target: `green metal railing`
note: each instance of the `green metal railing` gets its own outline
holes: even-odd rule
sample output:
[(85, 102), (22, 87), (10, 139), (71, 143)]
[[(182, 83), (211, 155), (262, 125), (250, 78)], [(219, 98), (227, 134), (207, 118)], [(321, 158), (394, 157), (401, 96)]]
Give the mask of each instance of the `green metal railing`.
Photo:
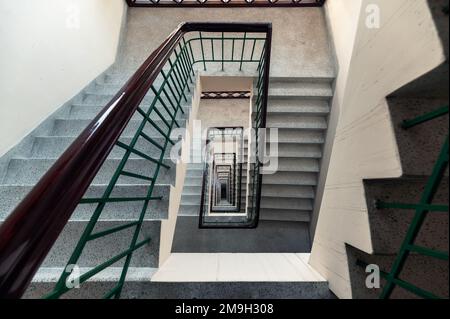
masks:
[[(376, 207), (379, 209), (401, 209), (414, 210), (415, 213), (399, 251), (392, 265), (390, 272), (380, 272), (380, 274), (386, 281), (379, 299), (386, 299), (390, 297), (395, 287), (398, 286), (420, 297), (430, 299), (440, 299), (440, 297), (413, 284), (400, 279), (400, 275), (410, 254), (414, 253), (442, 260), (448, 260), (449, 256), (448, 252), (440, 251), (416, 245), (415, 241), (429, 212), (436, 213), (449, 213), (449, 205), (437, 205), (432, 203), (438, 188), (444, 177), (449, 160), (449, 137), (447, 135), (430, 177), (429, 177), (419, 203), (415, 204), (409, 203), (389, 203), (380, 201), (376, 201)], [(449, 107), (445, 106), (436, 110), (413, 119), (404, 121), (401, 126), (405, 129), (409, 129), (449, 113)], [(359, 266), (366, 266), (364, 262), (358, 261)]]
[[(245, 219), (238, 221), (230, 221), (226, 217), (222, 222), (216, 218), (213, 222), (207, 220), (206, 215), (210, 208), (207, 193), (208, 195), (209, 165), (206, 159), (203, 175), (201, 204), (199, 218), (199, 226), (202, 228), (253, 228), (257, 227), (259, 218), (259, 210), (262, 179), (261, 172), (262, 159), (260, 157), (260, 145), (263, 145), (262, 138), (260, 134), (260, 130), (266, 127), (266, 107), (267, 99), (266, 92), (268, 84), (267, 70), (266, 66), (270, 64), (270, 55), (266, 51), (270, 44), (264, 41), (264, 44), (257, 49), (257, 42), (262, 39), (249, 37), (244, 33), (241, 46), (243, 48), (247, 46), (247, 60), (244, 56), (244, 49), (237, 53), (239, 59), (234, 59), (236, 42), (236, 38), (224, 38), (222, 34), (222, 41), (231, 41), (231, 59), (226, 60), (226, 62), (239, 62), (239, 70), (242, 70), (243, 63), (248, 62), (258, 62), (254, 91), (254, 113), (252, 119), (253, 136), (251, 142), (254, 145), (248, 145), (252, 150), (252, 159), (249, 163), (248, 178), (247, 182), (251, 192), (247, 198), (246, 207), (247, 214)], [(203, 56), (204, 48), (202, 45), (201, 50)], [(199, 38), (206, 40), (203, 36)]]
[[(141, 116), (141, 121), (130, 142), (117, 141), (116, 146), (124, 152), (119, 164), (112, 175), (102, 196), (98, 198), (84, 198), (80, 201), (80, 205), (96, 205), (95, 209), (75, 248), (68, 261), (65, 269), (71, 269), (70, 265), (76, 265), (81, 257), (87, 245), (91, 242), (100, 238), (126, 230), (133, 229), (129, 248), (82, 274), (78, 279), (82, 290), (82, 284), (102, 271), (120, 261), (124, 261), (119, 281), (112, 289), (104, 294), (104, 298), (119, 298), (121, 294), (134, 252), (152, 241), (148, 236), (140, 240), (141, 230), (151, 201), (160, 201), (164, 197), (152, 195), (161, 170), (169, 170), (173, 168), (165, 158), (169, 145), (175, 143), (171, 138), (172, 130), (176, 127), (180, 127), (179, 116), (184, 113), (183, 108), (183, 103), (187, 102), (196, 69), (199, 63), (205, 71), (211, 63), (218, 64), (221, 70), (225, 70), (228, 64), (237, 64), (241, 71), (245, 63), (255, 63), (259, 72), (258, 89), (258, 119), (254, 125), (260, 126), (265, 119), (261, 117), (263, 104), (261, 88), (263, 84), (264, 64), (268, 62), (263, 58), (265, 50), (266, 37), (260, 37), (252, 36), (244, 32), (226, 37), (224, 32), (218, 34), (198, 32), (196, 36), (188, 37), (189, 32), (178, 42), (167, 62), (136, 112)], [(108, 203), (121, 203), (137, 202), (142, 203), (138, 218), (122, 225), (102, 231), (95, 231), (97, 225), (100, 218), (105, 211)], [(113, 196), (115, 186), (119, 183), (122, 178), (134, 179), (146, 184), (146, 195), (141, 197), (117, 197)], [(52, 292), (43, 297), (49, 299), (58, 298), (71, 290), (65, 283), (71, 278), (72, 271), (63, 271)], [(127, 169), (127, 164), (132, 155), (144, 160), (152, 174), (147, 175)], [(138, 149), (138, 144), (143, 141), (149, 143), (159, 150), (159, 154), (148, 154), (144, 151)], [(148, 133), (153, 129), (159, 137), (153, 137), (154, 133)], [(259, 167), (255, 167), (255, 174), (259, 174)]]

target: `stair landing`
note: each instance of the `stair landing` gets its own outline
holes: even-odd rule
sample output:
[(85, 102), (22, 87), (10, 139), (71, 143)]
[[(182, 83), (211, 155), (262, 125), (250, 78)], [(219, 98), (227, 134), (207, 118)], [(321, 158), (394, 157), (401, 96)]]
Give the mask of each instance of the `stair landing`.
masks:
[(226, 282), (230, 281), (243, 282), (319, 282), (326, 283), (326, 280), (308, 264), (310, 254), (306, 253), (173, 253), (163, 265), (157, 271), (152, 278), (152, 282)]
[(150, 282), (142, 284), (138, 289), (124, 289), (125, 298), (142, 298), (199, 299), (329, 299), (336, 298), (330, 291), (326, 280), (308, 265), (309, 254), (296, 253), (173, 253), (165, 263), (157, 271), (153, 276)]

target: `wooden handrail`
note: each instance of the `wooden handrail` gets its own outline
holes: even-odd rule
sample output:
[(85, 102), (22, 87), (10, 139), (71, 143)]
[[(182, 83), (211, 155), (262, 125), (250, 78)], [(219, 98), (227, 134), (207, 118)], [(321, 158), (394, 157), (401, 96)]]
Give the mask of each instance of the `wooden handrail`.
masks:
[(267, 23), (183, 23), (174, 31), (167, 38), (147, 59), (127, 82), (59, 158), (13, 211), (0, 227), (0, 298), (20, 298), (23, 294), (43, 261), (59, 236), (82, 197), (111, 151), (141, 102), (184, 34), (191, 31), (214, 32), (250, 32), (271, 34), (271, 24)]

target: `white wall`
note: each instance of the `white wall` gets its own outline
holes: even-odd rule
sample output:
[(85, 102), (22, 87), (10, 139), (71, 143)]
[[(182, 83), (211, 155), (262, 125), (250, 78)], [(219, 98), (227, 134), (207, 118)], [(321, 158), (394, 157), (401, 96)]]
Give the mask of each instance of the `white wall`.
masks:
[[(340, 298), (352, 298), (345, 247), (346, 243), (368, 253), (372, 253), (372, 246), (367, 209), (362, 179), (373, 178), (394, 178), (403, 175), (391, 120), (385, 97), (397, 89), (442, 63), (446, 59), (426, 0), (362, 0), (362, 5), (357, 0), (332, 0), (327, 7), (336, 48), (337, 58), (341, 67), (339, 72), (347, 73), (338, 76), (337, 91), (338, 96), (334, 99), (332, 107), (338, 106), (338, 117), (324, 192), (311, 255), (310, 264), (329, 281), (331, 290)], [(369, 4), (378, 4), (382, 18), (380, 28), (370, 29), (366, 27), (366, 9)], [(350, 23), (345, 12), (357, 12), (360, 6), (358, 24)], [(354, 41), (345, 37), (356, 34)]]
[(0, 0), (0, 137), (0, 156), (16, 144), (48, 116), (65, 102), (74, 96), (85, 86), (114, 62), (118, 45), (122, 19), (125, 18), (126, 7), (123, 0), (28, 0), (14, 1)]
[(328, 127), (325, 146), (321, 163), (321, 173), (319, 178), (316, 197), (315, 196), (314, 210), (310, 227), (311, 237), (315, 236), (315, 229), (320, 209), (330, 158), (338, 121), (344, 97), (356, 36), (357, 27), (359, 22), (362, 0), (336, 0), (332, 1), (327, 1), (325, 7), (325, 12), (329, 31), (331, 35), (331, 39), (335, 54), (335, 60), (337, 72), (331, 111), (328, 122)]

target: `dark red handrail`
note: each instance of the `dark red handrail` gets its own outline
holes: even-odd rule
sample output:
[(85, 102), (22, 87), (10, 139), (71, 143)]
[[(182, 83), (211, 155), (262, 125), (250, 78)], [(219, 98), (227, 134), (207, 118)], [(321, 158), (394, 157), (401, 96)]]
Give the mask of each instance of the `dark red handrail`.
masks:
[(0, 227), (0, 298), (20, 298), (60, 234), (79, 202), (109, 154), (141, 102), (184, 34), (191, 31), (214, 32), (254, 32), (271, 34), (271, 25), (267, 23), (183, 23), (157, 48), (112, 99), (60, 157), (14, 210)]

